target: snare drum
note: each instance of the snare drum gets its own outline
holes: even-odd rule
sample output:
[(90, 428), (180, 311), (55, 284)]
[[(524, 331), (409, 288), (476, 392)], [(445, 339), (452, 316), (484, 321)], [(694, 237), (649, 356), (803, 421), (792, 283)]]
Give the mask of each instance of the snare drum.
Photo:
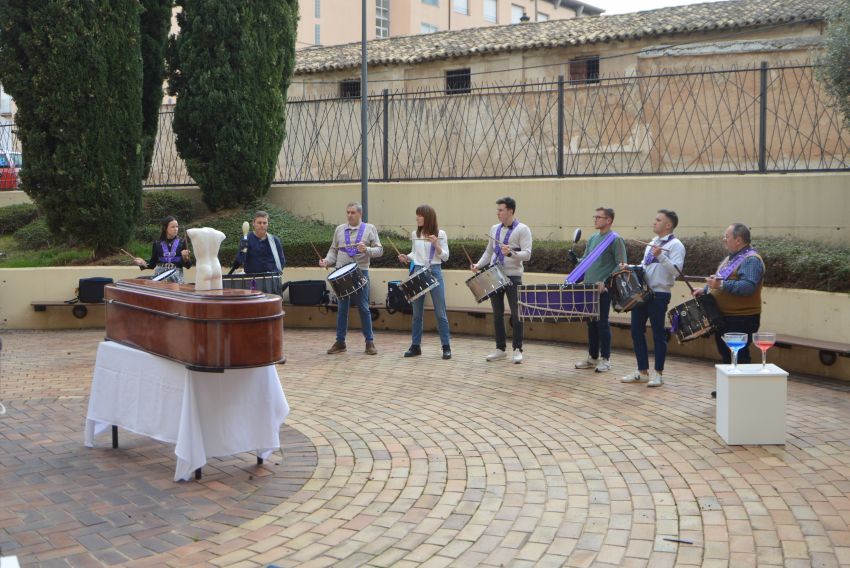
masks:
[(706, 337), (717, 330), (722, 326), (723, 318), (717, 307), (715, 299), (709, 295), (705, 295), (687, 301), (670, 310), (667, 315), (671, 325), (671, 329), (680, 344), (705, 336)]
[(472, 292), (478, 303), (482, 302), (504, 287), (512, 285), (511, 280), (504, 273), (499, 264), (493, 264), (486, 269), (479, 272), (466, 280), (466, 284)]
[(355, 293), (366, 285), (368, 281), (366, 277), (356, 263), (350, 263), (333, 271), (327, 278), (327, 280), (337, 298), (345, 298)]
[(439, 282), (429, 267), (411, 275), (405, 280), (399, 283), (399, 288), (403, 293), (408, 302), (412, 302), (425, 294), (432, 289), (439, 286)]
[(586, 321), (599, 319), (599, 293), (595, 284), (530, 284), (519, 286), (518, 295), (519, 316), (521, 321), (557, 322), (564, 321)]
[(608, 286), (611, 293), (611, 300), (613, 309), (618, 312), (627, 312), (648, 302), (653, 298), (653, 292), (645, 282), (642, 269), (627, 268), (614, 273), (611, 277)]
[(237, 289), (254, 290), (269, 294), (282, 295), (282, 289), (281, 274), (273, 272), (268, 272), (264, 273), (226, 274), (222, 274), (222, 284), (224, 289)]

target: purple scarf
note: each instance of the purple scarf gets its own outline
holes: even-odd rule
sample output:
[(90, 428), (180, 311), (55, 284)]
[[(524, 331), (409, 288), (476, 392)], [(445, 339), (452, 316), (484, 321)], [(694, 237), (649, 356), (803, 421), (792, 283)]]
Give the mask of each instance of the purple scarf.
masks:
[[(496, 244), (494, 247), (496, 257), (496, 261), (500, 264), (504, 265), (505, 257), (501, 249), (501, 247)], [(507, 245), (512, 233), (518, 224), (518, 220), (515, 219), (509, 228), (504, 239), (503, 244)], [(501, 242), (501, 231), (504, 225), (500, 224), (496, 231), (495, 240), (497, 244)]]
[(162, 253), (159, 257), (160, 263), (173, 264), (178, 256), (180, 241), (179, 237), (175, 237), (174, 241), (170, 247), (167, 245), (167, 241), (160, 241)]
[[(644, 265), (647, 266), (653, 263), (658, 262), (657, 258), (652, 254), (652, 250), (653, 246), (649, 246), (645, 255), (643, 262)], [(672, 233), (666, 237), (662, 240), (658, 241), (655, 246), (661, 247), (671, 241), (676, 237)]]
[(723, 262), (718, 270), (717, 277), (721, 279), (726, 280), (747, 258), (758, 255), (757, 251), (750, 246), (747, 246), (729, 257)]
[(619, 235), (612, 230), (566, 277), (564, 283), (571, 284), (581, 282), (586, 272), (590, 267), (605, 251), (614, 241)]
[[(350, 226), (347, 226), (344, 230), (346, 246), (344, 249), (348, 255), (352, 258), (359, 252), (355, 246), (351, 246), (350, 236), (351, 230)], [(355, 245), (359, 243), (361, 240), (365, 231), (365, 223), (361, 223), (355, 241)]]

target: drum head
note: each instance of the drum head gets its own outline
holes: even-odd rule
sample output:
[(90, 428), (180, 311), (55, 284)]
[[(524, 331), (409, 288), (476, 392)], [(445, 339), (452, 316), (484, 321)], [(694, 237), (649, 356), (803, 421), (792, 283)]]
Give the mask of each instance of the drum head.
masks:
[(350, 263), (333, 271), (328, 277), (329, 280), (338, 278), (345, 275), (349, 273), (357, 268), (357, 263)]
[(176, 272), (176, 268), (172, 268), (161, 273), (151, 278), (154, 281), (164, 281), (170, 277)]

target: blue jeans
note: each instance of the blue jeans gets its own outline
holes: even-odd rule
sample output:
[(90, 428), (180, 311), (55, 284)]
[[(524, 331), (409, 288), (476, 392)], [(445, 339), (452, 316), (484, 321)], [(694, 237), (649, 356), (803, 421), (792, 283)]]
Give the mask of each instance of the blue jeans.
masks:
[[(450, 330), (447, 315), (445, 295), (445, 287), (442, 273), (440, 265), (431, 265), (430, 268), (440, 285), (430, 290), (430, 294), (433, 302), (435, 317), (437, 321), (441, 345), (446, 346), (450, 345)], [(421, 345), (424, 326), (424, 312), (425, 294), (413, 301), (412, 342), (413, 345)], [(425, 269), (421, 266), (415, 266), (414, 272), (418, 272)]]
[(366, 341), (374, 341), (371, 314), (369, 308), (369, 279), (368, 270), (362, 270), (367, 281), (366, 285), (355, 293), (344, 298), (339, 298), (338, 304), (336, 339), (339, 342), (345, 342), (348, 325), (349, 310), (353, 299), (360, 314), (362, 332)]
[(635, 308), (631, 311), (631, 332), (637, 364), (640, 371), (649, 371), (648, 352), (646, 337), (646, 324), (648, 319), (651, 325), (654, 345), (654, 369), (659, 373), (663, 372), (667, 349), (667, 335), (665, 331), (665, 318), (668, 306), (671, 299), (671, 293), (655, 292), (651, 301)]
[(606, 359), (610, 359), (611, 347), (611, 333), (609, 321), (610, 303), (610, 294), (606, 291), (599, 296), (599, 319), (596, 321), (588, 321), (587, 323), (589, 344), (588, 348), (590, 356), (595, 359), (599, 357), (601, 348), (601, 356)]

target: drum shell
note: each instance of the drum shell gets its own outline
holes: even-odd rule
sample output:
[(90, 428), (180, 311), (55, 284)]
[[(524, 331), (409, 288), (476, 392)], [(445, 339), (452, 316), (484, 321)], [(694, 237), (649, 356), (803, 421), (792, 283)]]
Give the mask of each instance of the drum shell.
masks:
[(272, 272), (266, 273), (251, 273), (222, 275), (222, 284), (224, 289), (232, 289), (255, 290), (269, 294), (282, 295), (282, 287), (281, 274)]
[(678, 342), (682, 344), (703, 337), (707, 337), (721, 329), (723, 325), (723, 318), (713, 297), (709, 295), (704, 295), (697, 298), (691, 299), (679, 305), (668, 311), (667, 316)]
[(598, 319), (599, 315), (599, 293), (595, 284), (530, 284), (519, 286), (518, 293), (519, 316), (522, 321), (538, 321), (549, 322), (572, 321), (586, 321)]
[(399, 288), (403, 293), (408, 302), (412, 302), (422, 296), (435, 287), (439, 286), (439, 281), (430, 269), (428, 268), (416, 272), (403, 281), (399, 282)]
[[(368, 280), (359, 267), (352, 263), (337, 269), (328, 276), (327, 281), (337, 298), (344, 298), (354, 294), (368, 283)], [(351, 270), (346, 267), (354, 265)]]
[(481, 271), (466, 280), (466, 284), (472, 292), (478, 303), (481, 303), (498, 291), (507, 286), (513, 285), (509, 277), (505, 275), (500, 265), (494, 264)]
[(628, 312), (651, 301), (654, 294), (645, 281), (642, 269), (636, 269), (627, 268), (613, 274), (607, 283), (611, 296), (611, 302), (613, 309), (617, 312)]

